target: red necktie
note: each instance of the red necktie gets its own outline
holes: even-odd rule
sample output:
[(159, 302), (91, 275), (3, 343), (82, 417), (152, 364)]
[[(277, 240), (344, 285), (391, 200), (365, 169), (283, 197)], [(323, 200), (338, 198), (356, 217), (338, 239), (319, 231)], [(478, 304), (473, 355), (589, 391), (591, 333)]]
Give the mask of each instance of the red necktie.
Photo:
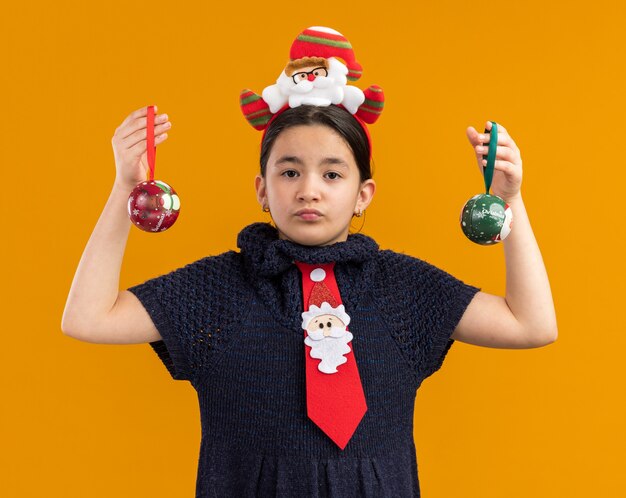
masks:
[(314, 265), (295, 262), (302, 274), (304, 309), (302, 326), (305, 331), (307, 410), (309, 418), (318, 425), (343, 451), (367, 410), (365, 398), (355, 358), (349, 342), (353, 335), (346, 328), (350, 320), (344, 309), (334, 273), (334, 263)]

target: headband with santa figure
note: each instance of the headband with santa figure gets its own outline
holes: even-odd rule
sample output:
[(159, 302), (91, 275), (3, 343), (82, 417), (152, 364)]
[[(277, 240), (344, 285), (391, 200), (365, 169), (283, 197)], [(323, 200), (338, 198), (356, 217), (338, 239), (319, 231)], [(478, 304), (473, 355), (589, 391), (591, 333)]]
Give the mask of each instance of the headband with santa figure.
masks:
[(384, 94), (379, 86), (373, 85), (363, 91), (357, 87), (347, 84), (348, 80), (355, 81), (361, 77), (362, 68), (356, 59), (351, 44), (341, 33), (326, 27), (315, 26), (304, 30), (293, 42), (290, 52), (290, 60), (278, 78), (276, 84), (266, 87), (260, 96), (247, 88), (240, 93), (240, 106), (245, 117), (254, 128), (264, 132), (272, 120), (286, 109), (306, 105), (327, 106), (332, 104), (346, 109), (362, 126), (370, 142), (371, 152), (371, 142), (366, 123), (371, 124), (375, 122), (382, 112), (384, 104)]

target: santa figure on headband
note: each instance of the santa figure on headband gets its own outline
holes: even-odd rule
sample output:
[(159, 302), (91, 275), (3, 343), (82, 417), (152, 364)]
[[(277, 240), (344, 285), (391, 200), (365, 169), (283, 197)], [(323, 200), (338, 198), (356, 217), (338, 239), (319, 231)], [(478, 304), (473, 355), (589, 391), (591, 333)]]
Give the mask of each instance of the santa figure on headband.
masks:
[(351, 114), (356, 115), (366, 123), (374, 123), (381, 113), (384, 103), (384, 96), (381, 88), (374, 85), (363, 91), (356, 86), (348, 85), (348, 81), (357, 81), (362, 73), (362, 68), (356, 59), (351, 44), (341, 33), (326, 27), (315, 26), (304, 30), (291, 45), (290, 60), (277, 79), (276, 84), (266, 87), (260, 96), (250, 90), (244, 90), (240, 96), (240, 104), (245, 117), (257, 129), (264, 130), (272, 116), (288, 106), (292, 108), (302, 105), (314, 105), (318, 106), (341, 105)]
[[(290, 61), (280, 74), (275, 85), (265, 88), (262, 94), (263, 99), (269, 106), (271, 112), (275, 113), (288, 103), (290, 107), (297, 107), (303, 104), (325, 106), (332, 104), (342, 104), (350, 113), (355, 114), (365, 99), (363, 91), (356, 87), (347, 85), (349, 72), (354, 80), (360, 76), (361, 67), (355, 59), (350, 43), (338, 32), (329, 28), (314, 27), (306, 30), (294, 41), (290, 53)], [(337, 57), (343, 56), (344, 64)], [(347, 64), (353, 68), (351, 74)]]

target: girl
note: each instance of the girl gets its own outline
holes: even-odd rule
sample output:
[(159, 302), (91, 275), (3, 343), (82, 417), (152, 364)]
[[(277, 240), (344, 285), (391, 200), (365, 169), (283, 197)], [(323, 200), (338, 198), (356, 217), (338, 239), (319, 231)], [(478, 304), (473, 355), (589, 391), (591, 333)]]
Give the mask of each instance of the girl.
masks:
[[(304, 497), (399, 497), (420, 496), (412, 424), (416, 389), (439, 368), (453, 340), (497, 348), (533, 348), (554, 342), (557, 330), (548, 278), (521, 197), (522, 160), (517, 146), (504, 128), (500, 127), (492, 191), (507, 201), (515, 215), (515, 227), (504, 243), (507, 276), (506, 297), (486, 294), (419, 259), (379, 248), (369, 236), (349, 234), (350, 222), (370, 205), (377, 186), (371, 177), (369, 137), (362, 123), (343, 107), (302, 105), (281, 111), (270, 122), (262, 141), (260, 174), (256, 178), (257, 199), (264, 210), (270, 212), (276, 227), (261, 222), (244, 228), (237, 237), (239, 250), (208, 257), (124, 291), (119, 289), (119, 275), (130, 224), (125, 208), (130, 190), (146, 177), (146, 107), (131, 113), (116, 130), (112, 140), (117, 174), (109, 199), (82, 256), (68, 298), (62, 324), (64, 333), (80, 340), (113, 344), (150, 343), (175, 379), (190, 381), (198, 393), (203, 428), (197, 479), (197, 497)], [(480, 165), (490, 138), (471, 127), (466, 131)], [(156, 115), (155, 144), (166, 141), (171, 124), (166, 114)]]

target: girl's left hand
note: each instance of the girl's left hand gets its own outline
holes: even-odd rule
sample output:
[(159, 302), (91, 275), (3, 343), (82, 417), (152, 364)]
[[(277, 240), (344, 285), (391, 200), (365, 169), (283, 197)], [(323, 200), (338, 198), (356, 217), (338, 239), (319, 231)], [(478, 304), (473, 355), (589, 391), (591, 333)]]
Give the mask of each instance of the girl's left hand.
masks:
[[(494, 167), (494, 173), (491, 188), (492, 193), (509, 202), (520, 195), (520, 191), (522, 179), (522, 161), (519, 149), (504, 127), (498, 123), (498, 144), (496, 152), (496, 159)], [(474, 127), (468, 127), (467, 132), (468, 139), (474, 148), (479, 168), (482, 176), (487, 162), (482, 155), (487, 155), (490, 137), (490, 133), (479, 133)], [(489, 120), (486, 125), (486, 129), (490, 131), (492, 124)]]

